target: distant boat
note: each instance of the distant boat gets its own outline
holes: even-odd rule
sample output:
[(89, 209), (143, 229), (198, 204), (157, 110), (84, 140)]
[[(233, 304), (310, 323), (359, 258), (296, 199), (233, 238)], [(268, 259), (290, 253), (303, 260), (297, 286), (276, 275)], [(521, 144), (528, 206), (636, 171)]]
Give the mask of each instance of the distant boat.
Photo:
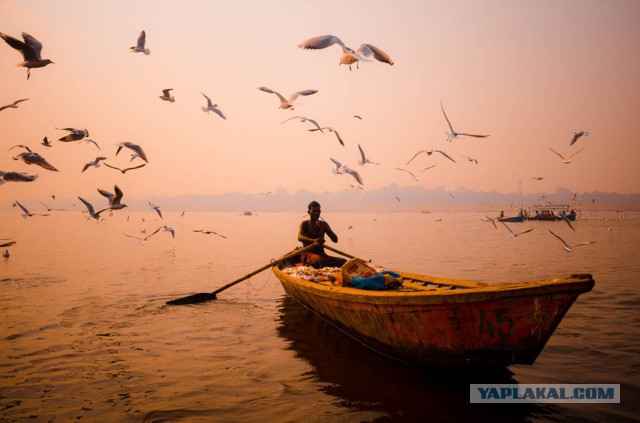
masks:
[(560, 214), (564, 213), (567, 219), (572, 221), (576, 221), (576, 214), (575, 210), (571, 209), (569, 205), (559, 204), (547, 204), (545, 205), (534, 205), (531, 213), (526, 212), (524, 218), (527, 220), (556, 221), (564, 220)]
[(247, 216), (251, 216), (254, 214), (250, 211), (245, 211), (244, 210), (243, 215)]
[[(332, 283), (330, 279), (341, 280), (343, 274), (339, 271), (323, 277), (316, 282), (303, 279), (285, 271), (286, 263), (273, 267), (273, 272), (281, 282), (287, 294), (337, 328), (383, 355), (405, 362), (422, 365), (474, 365), (504, 366), (512, 364), (533, 364), (563, 317), (578, 296), (591, 290), (595, 283), (590, 274), (575, 274), (567, 277), (525, 282), (491, 284), (465, 280), (438, 278), (403, 272), (396, 272), (403, 278), (399, 287), (377, 291), (365, 290)], [(344, 254), (326, 245), (328, 249)]]
[(498, 217), (497, 220), (504, 222), (523, 222), (524, 220), (524, 216), (520, 215), (519, 216), (515, 216), (507, 217), (506, 216), (502, 217)]

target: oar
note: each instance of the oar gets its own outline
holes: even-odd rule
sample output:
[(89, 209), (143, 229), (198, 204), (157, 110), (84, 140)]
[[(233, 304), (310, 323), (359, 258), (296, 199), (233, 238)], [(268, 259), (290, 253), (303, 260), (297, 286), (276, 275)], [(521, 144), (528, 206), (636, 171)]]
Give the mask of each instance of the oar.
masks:
[(323, 247), (336, 253), (340, 254), (344, 256), (352, 259), (356, 257), (349, 254), (341, 251), (328, 245), (324, 244)]
[(216, 294), (217, 294), (261, 272), (299, 254), (307, 251), (318, 245), (317, 243), (313, 243), (303, 248), (298, 249), (286, 254), (278, 259), (263, 266), (246, 275), (227, 284), (211, 293), (199, 293), (166, 302), (167, 305), (178, 305), (195, 304), (216, 299)]

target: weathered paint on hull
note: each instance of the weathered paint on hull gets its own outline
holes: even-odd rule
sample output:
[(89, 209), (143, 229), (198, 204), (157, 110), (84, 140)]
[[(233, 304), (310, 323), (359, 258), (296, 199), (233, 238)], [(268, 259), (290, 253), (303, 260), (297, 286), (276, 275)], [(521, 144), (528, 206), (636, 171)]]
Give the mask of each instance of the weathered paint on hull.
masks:
[(548, 284), (531, 282), (537, 286), (528, 288), (523, 284), (515, 284), (521, 288), (511, 289), (497, 284), (494, 292), (489, 285), (442, 294), (430, 292), (385, 295), (386, 291), (373, 293), (350, 288), (336, 288), (300, 280), (274, 269), (286, 292), (301, 303), (376, 351), (403, 361), (427, 365), (487, 365), (532, 364), (571, 305), (580, 294), (590, 290), (595, 282), (587, 275), (579, 282), (564, 284), (563, 290)]

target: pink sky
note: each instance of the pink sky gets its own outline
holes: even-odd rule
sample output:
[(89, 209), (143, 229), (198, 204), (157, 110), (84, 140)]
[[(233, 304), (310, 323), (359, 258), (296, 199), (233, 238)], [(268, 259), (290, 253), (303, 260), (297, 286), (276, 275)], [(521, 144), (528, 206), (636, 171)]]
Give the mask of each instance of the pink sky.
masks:
[[(368, 190), (395, 184), (505, 192), (548, 192), (562, 186), (576, 192), (593, 191), (639, 192), (640, 120), (640, 3), (633, 1), (524, 1), (372, 1), (166, 2), (4, 1), (0, 3), (1, 31), (18, 38), (23, 30), (44, 43), (42, 56), (56, 63), (33, 71), (28, 81), (25, 69), (14, 66), (22, 57), (4, 42), (0, 42), (0, 106), (27, 97), (19, 108), (0, 111), (0, 170), (40, 174), (35, 183), (7, 183), (0, 187), (2, 201), (45, 199), (54, 194), (60, 197), (95, 196), (97, 187), (111, 189), (116, 182), (129, 197), (193, 194), (202, 195), (236, 191), (246, 193), (287, 190), (339, 191), (356, 181), (332, 174), (330, 156), (360, 171)], [(338, 66), (339, 46), (309, 52), (296, 47), (301, 41), (321, 34), (334, 34), (354, 49), (366, 42), (385, 50), (396, 63), (392, 66), (375, 61), (361, 64), (359, 70)], [(128, 166), (129, 152), (115, 156), (117, 142), (130, 141), (143, 146), (151, 164), (123, 175), (104, 166), (81, 173), (82, 166), (100, 154), (116, 167)], [(62, 171), (55, 173), (11, 159), (19, 150), (6, 151), (15, 144), (27, 144)], [(257, 90), (263, 85), (286, 95), (301, 89), (318, 89), (318, 94), (299, 98), (296, 110), (280, 110), (276, 96)], [(87, 144), (57, 142), (65, 133), (55, 127), (86, 128), (103, 149)], [(306, 131), (310, 124), (283, 120), (296, 115), (310, 117), (339, 131), (347, 146), (341, 147), (333, 135)], [(447, 143), (440, 99), (457, 131), (491, 135), (484, 139), (464, 138)], [(217, 103), (228, 119), (201, 112), (202, 91)], [(128, 50), (144, 28), (151, 55), (133, 54)], [(457, 160), (457, 165), (438, 155), (422, 156), (404, 166), (419, 149), (442, 149)], [(394, 168), (401, 166), (416, 171), (436, 163), (416, 181)], [(378, 165), (358, 166), (358, 143)], [(549, 148), (568, 155), (584, 148), (567, 166)], [(159, 100), (163, 88), (174, 88), (175, 104)], [(570, 148), (569, 142), (576, 129), (591, 132)], [(38, 145), (45, 135), (54, 143), (53, 149)], [(464, 155), (478, 159), (478, 164), (465, 160)]]

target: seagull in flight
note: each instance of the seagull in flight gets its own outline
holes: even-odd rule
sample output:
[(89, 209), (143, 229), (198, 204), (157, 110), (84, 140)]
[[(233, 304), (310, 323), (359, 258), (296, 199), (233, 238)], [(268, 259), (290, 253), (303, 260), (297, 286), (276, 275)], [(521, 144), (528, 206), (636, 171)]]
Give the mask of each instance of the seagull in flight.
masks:
[[(417, 175), (410, 171), (406, 169), (402, 168), (394, 168), (397, 170), (403, 171), (407, 173), (412, 177), (413, 177), (416, 182), (417, 180), (418, 182), (419, 178)], [(432, 166), (427, 167), (419, 171), (418, 174), (422, 173), (422, 172), (430, 169), (436, 167), (436, 165), (432, 165)]]
[(133, 238), (138, 240), (141, 246), (143, 246), (146, 241), (152, 236), (159, 232), (163, 227), (158, 227), (155, 231), (143, 238), (138, 237), (124, 233), (122, 234), (128, 237)]
[(337, 130), (331, 127), (321, 127), (323, 128), (312, 129), (308, 129), (308, 131), (314, 131), (321, 130), (319, 131), (326, 130), (335, 134), (339, 142), (342, 146), (345, 146), (344, 142), (341, 137)]
[(577, 131), (575, 131), (570, 142), (570, 145), (572, 145), (580, 139), (581, 137), (590, 135), (591, 134), (587, 131), (581, 130)]
[(223, 112), (219, 109), (217, 104), (213, 104), (210, 98), (203, 93), (201, 91), (201, 93), (207, 100), (207, 105), (206, 107), (202, 106), (202, 111), (208, 113), (212, 111), (217, 114), (222, 118), (226, 120), (226, 118)]
[(532, 177), (531, 180), (542, 180), (545, 178), (543, 177)]
[(517, 233), (515, 233), (502, 221), (499, 222), (502, 223), (509, 232), (511, 237), (511, 238), (515, 238), (520, 235), (530, 232), (536, 228), (531, 228), (524, 231)]
[(46, 147), (52, 147), (52, 145), (51, 143), (45, 135), (41, 144), (42, 145)]
[(89, 162), (85, 164), (82, 170), (82, 172), (86, 171), (89, 167), (93, 167), (97, 168), (100, 166), (100, 162), (101, 160), (105, 160), (108, 158), (101, 156), (97, 157), (96, 157), (94, 161)]
[(165, 101), (168, 101), (172, 103), (176, 101), (175, 100), (173, 96), (169, 93), (174, 89), (164, 89), (163, 91), (163, 95), (161, 96), (159, 96), (159, 98)]
[(314, 94), (318, 92), (318, 90), (308, 89), (295, 92), (290, 95), (288, 100), (284, 98), (281, 94), (267, 87), (262, 86), (258, 88), (259, 90), (277, 95), (280, 100), (280, 104), (279, 108), (284, 109), (289, 109), (294, 110), (294, 103), (296, 99), (300, 96), (306, 96)]
[(23, 41), (8, 35), (0, 32), (0, 36), (13, 48), (17, 50), (22, 54), (24, 61), (17, 64), (18, 66), (27, 68), (27, 79), (30, 79), (30, 69), (44, 67), (53, 62), (50, 59), (41, 59), (41, 52), (43, 47), (42, 43), (32, 36), (24, 32), (22, 32)]
[(16, 200), (14, 205), (16, 205), (21, 209), (23, 213), (21, 215), (22, 217), (26, 219), (26, 218), (31, 217), (36, 215), (43, 216), (49, 216), (49, 214), (33, 213), (32, 213), (25, 207)]
[(149, 204), (150, 208), (154, 209), (157, 213), (162, 220), (163, 218), (162, 214), (159, 207), (159, 206), (152, 204), (149, 200)]
[(18, 104), (24, 101), (28, 100), (28, 98), (23, 98), (25, 99), (20, 99), (13, 102), (4, 106), (0, 106), (0, 111), (5, 110), (3, 109), (11, 108), (15, 109), (18, 108)]
[(451, 142), (452, 140), (457, 139), (458, 136), (466, 136), (478, 138), (484, 138), (490, 136), (488, 135), (482, 135), (463, 133), (456, 132), (453, 128), (448, 118), (444, 109), (442, 101), (441, 102), (441, 108), (443, 112), (445, 118), (448, 124), (450, 131), (451, 132), (446, 132), (447, 136), (447, 141)]
[(585, 149), (583, 148), (577, 151), (572, 154), (567, 158), (566, 158), (561, 154), (551, 148), (550, 149), (550, 150), (560, 157), (562, 160), (564, 164), (568, 164), (572, 162), (572, 157)]
[(423, 153), (426, 153), (427, 155), (431, 155), (435, 152), (442, 154), (445, 157), (455, 163), (457, 163), (453, 158), (448, 155), (448, 154), (441, 150), (430, 149), (428, 150), (421, 150), (416, 153), (406, 164), (407, 165), (412, 161), (419, 155)]
[(345, 174), (345, 173), (350, 175), (361, 185), (363, 185), (363, 181), (361, 177), (358, 172), (352, 169), (345, 165), (343, 165), (338, 161), (332, 158), (330, 158), (332, 162), (336, 165), (336, 169), (335, 169), (331, 171), (335, 174)]
[(583, 245), (587, 245), (595, 243), (595, 241), (591, 241), (583, 242), (576, 244), (572, 246), (570, 245), (562, 238), (549, 229), (547, 230), (554, 236), (560, 240), (564, 245), (564, 249), (568, 252), (573, 252), (573, 248)]
[(367, 57), (372, 56), (377, 60), (393, 66), (394, 62), (390, 56), (379, 48), (371, 44), (361, 44), (356, 51), (346, 46), (342, 40), (336, 36), (332, 35), (323, 35), (311, 38), (299, 44), (298, 47), (305, 49), (324, 49), (337, 43), (342, 49), (343, 53), (339, 60), (339, 65), (348, 65), (350, 71), (352, 63), (356, 63), (356, 67), (359, 69), (359, 61), (370, 61)]
[(21, 160), (28, 164), (35, 164), (47, 170), (58, 172), (58, 170), (45, 159), (37, 153), (31, 151), (26, 147), (29, 151), (21, 153), (13, 157), (14, 160)]
[(40, 201), (38, 202), (43, 205), (46, 209), (48, 212), (55, 211), (66, 211), (65, 209), (61, 209), (51, 208), (49, 207), (44, 203)]
[(108, 199), (109, 205), (108, 209), (113, 210), (119, 210), (128, 206), (121, 203), (122, 197), (123, 197), (123, 193), (120, 188), (116, 185), (114, 185), (114, 193), (111, 193), (105, 190), (99, 188), (97, 189), (99, 193)]
[(117, 156), (120, 151), (123, 147), (124, 147), (128, 148), (138, 155), (141, 159), (148, 163), (148, 157), (140, 146), (131, 142), (122, 142), (118, 144), (118, 148), (116, 152)]
[(361, 158), (358, 162), (359, 165), (363, 166), (367, 163), (379, 165), (379, 163), (373, 162), (367, 158), (366, 157), (364, 152), (360, 145), (361, 144), (358, 144), (358, 148), (360, 152)]
[(85, 129), (65, 128), (57, 128), (55, 129), (70, 131), (69, 134), (59, 139), (59, 141), (66, 142), (79, 141), (84, 138), (89, 136), (89, 132)]
[(139, 53), (141, 52), (145, 54), (145, 55), (149, 55), (150, 54), (150, 50), (149, 49), (145, 47), (146, 41), (146, 31), (142, 30), (137, 40), (136, 46), (134, 46), (130, 47), (131, 52), (135, 53)]
[(193, 230), (193, 232), (197, 232), (205, 234), (213, 234), (221, 237), (222, 238), (227, 238), (227, 237), (218, 233), (214, 231), (198, 229), (197, 230)]
[(292, 117), (287, 119), (281, 122), (281, 124), (283, 124), (293, 119), (299, 119), (301, 123), (308, 122), (309, 122), (314, 125), (317, 129), (318, 130), (323, 133), (322, 129), (316, 120), (301, 116), (294, 116)]
[(568, 218), (565, 212), (563, 211), (560, 212), (560, 218), (561, 216), (562, 220), (566, 222), (571, 229), (575, 231), (575, 229), (572, 225), (570, 220)]
[(478, 160), (468, 156), (462, 156), (468, 160), (468, 161), (473, 162), (476, 164), (478, 164)]
[(175, 238), (175, 233), (174, 228), (170, 227), (166, 225), (163, 225), (162, 228), (164, 232), (170, 232), (172, 236), (172, 238)]
[(147, 163), (143, 163), (140, 165), (132, 167), (122, 169), (115, 166), (110, 165), (106, 162), (104, 162), (104, 165), (107, 167), (117, 170), (121, 171), (122, 174), (125, 174), (127, 171), (141, 168), (147, 165)]
[(25, 173), (19, 172), (8, 172), (0, 171), (0, 186), (6, 182), (32, 182), (37, 179), (38, 175), (29, 175)]
[(495, 229), (497, 229), (497, 226), (495, 222), (495, 218), (492, 218), (488, 216), (484, 215), (483, 214), (482, 220), (487, 221), (492, 223)]

